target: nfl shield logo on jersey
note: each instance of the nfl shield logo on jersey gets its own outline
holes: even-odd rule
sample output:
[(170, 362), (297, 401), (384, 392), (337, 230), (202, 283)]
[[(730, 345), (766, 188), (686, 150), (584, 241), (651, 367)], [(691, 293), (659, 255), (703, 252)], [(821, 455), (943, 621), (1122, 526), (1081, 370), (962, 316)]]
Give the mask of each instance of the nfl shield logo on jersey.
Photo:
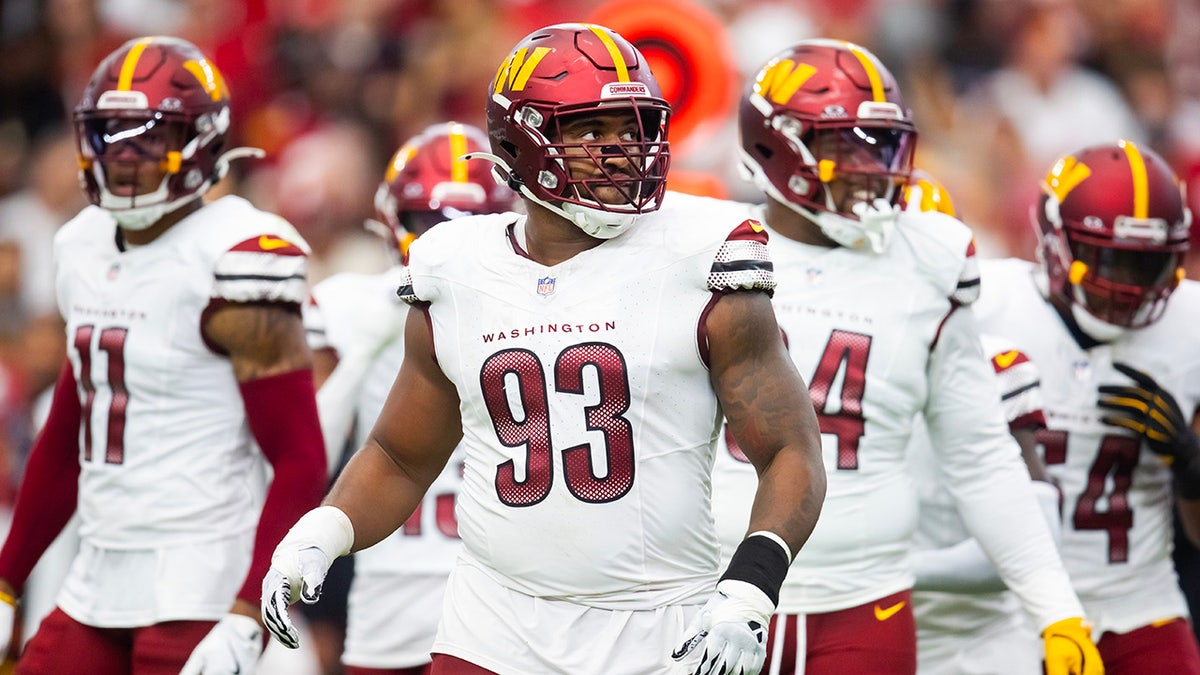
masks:
[(542, 296), (550, 296), (555, 290), (556, 277), (544, 277), (538, 279), (537, 288), (537, 293)]

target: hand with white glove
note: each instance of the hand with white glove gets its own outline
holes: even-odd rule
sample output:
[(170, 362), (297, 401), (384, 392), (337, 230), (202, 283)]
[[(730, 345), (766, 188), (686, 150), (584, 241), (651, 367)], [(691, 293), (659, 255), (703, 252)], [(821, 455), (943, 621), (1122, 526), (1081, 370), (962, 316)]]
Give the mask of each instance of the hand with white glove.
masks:
[(334, 559), (351, 551), (353, 540), (353, 528), (346, 514), (334, 506), (321, 506), (305, 514), (290, 530), (276, 548), (272, 556), (271, 565), (263, 581), (261, 607), (263, 623), (271, 634), (286, 647), (296, 649), (299, 645), (299, 636), (287, 612), (288, 606), (300, 599), (311, 605), (318, 601), (326, 574)]
[(673, 660), (682, 661), (693, 651), (702, 648), (700, 661), (692, 675), (757, 675), (762, 668), (766, 655), (767, 630), (775, 605), (764, 592), (751, 583), (725, 578), (716, 585), (716, 594), (704, 606), (687, 628), (684, 641), (672, 654)]
[(10, 594), (0, 590), (0, 663), (4, 662), (8, 656), (8, 649), (15, 633), (16, 612), (16, 598)]
[(318, 547), (309, 547), (304, 549), (282, 552), (277, 548), (272, 560), (272, 565), (263, 581), (262, 616), (264, 624), (275, 638), (288, 648), (295, 649), (299, 647), (299, 636), (287, 612), (287, 607), (299, 599), (310, 605), (314, 604), (319, 600), (324, 579), (332, 562)]
[(262, 629), (255, 619), (241, 614), (230, 614), (220, 620), (196, 647), (182, 669), (179, 675), (252, 675), (257, 667), (257, 663), (263, 649)]

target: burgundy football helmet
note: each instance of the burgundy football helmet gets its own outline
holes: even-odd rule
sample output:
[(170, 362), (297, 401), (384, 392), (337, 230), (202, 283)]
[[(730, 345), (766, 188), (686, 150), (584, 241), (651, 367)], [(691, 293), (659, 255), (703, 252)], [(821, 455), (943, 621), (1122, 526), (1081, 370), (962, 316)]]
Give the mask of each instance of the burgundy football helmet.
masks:
[[(590, 235), (601, 238), (614, 237), (631, 225), (639, 214), (654, 211), (660, 206), (669, 162), (667, 131), (670, 109), (642, 54), (631, 43), (607, 27), (591, 24), (568, 23), (541, 28), (522, 39), (502, 63), (489, 91), (486, 109), (491, 153), (477, 155), (495, 162), (500, 175), (514, 190), (573, 222)], [(574, 143), (563, 143), (563, 121), (616, 112), (631, 112), (638, 129), (627, 138)], [(596, 169), (595, 175), (573, 176), (566, 162), (567, 157), (590, 159)], [(599, 188), (613, 188), (626, 199), (622, 204), (607, 203), (596, 195)]]
[(1115, 339), (1125, 329), (1150, 325), (1162, 315), (1166, 302), (1183, 277), (1183, 263), (1189, 244), (1191, 213), (1186, 204), (1183, 187), (1167, 163), (1153, 151), (1127, 141), (1089, 147), (1057, 160), (1042, 183), (1042, 194), (1032, 216), (1039, 236), (1038, 256), (1049, 283), (1048, 292), (1068, 305), (1081, 329), (1100, 341)]
[(368, 228), (383, 235), (402, 260), (410, 243), (435, 224), (463, 215), (504, 212), (515, 209), (516, 195), (506, 186), (496, 182), (485, 164), (468, 162), (465, 155), (487, 149), (487, 137), (480, 129), (466, 124), (448, 122), (430, 126), (403, 144), (392, 157), (382, 182), (377, 189), (374, 202), (379, 221), (368, 221)]
[[(243, 147), (226, 153), (226, 142), (230, 124), (229, 92), (221, 72), (191, 43), (174, 37), (156, 36), (132, 39), (107, 56), (95, 70), (73, 114), (78, 143), (81, 182), (90, 202), (109, 210), (122, 226), (136, 230), (150, 226), (165, 214), (202, 195), (226, 173), (229, 160), (238, 155), (261, 155), (261, 151)], [(135, 171), (148, 160), (157, 161), (164, 178), (150, 194), (136, 194), (136, 189), (117, 190), (110, 171)]]
[(761, 190), (819, 225), (827, 237), (846, 247), (882, 250), (889, 241), (904, 188), (910, 176), (917, 133), (893, 75), (872, 53), (854, 43), (825, 39), (804, 40), (772, 57), (762, 68), (741, 98), (739, 124), (743, 167)]

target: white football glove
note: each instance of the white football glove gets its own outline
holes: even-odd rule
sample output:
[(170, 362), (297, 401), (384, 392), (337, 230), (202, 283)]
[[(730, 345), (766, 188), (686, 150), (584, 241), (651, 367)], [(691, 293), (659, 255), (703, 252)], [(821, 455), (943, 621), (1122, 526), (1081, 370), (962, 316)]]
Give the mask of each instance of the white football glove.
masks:
[(7, 652), (15, 630), (16, 612), (15, 598), (5, 593), (0, 592), (0, 662), (3, 662), (8, 656)]
[(274, 637), (286, 647), (294, 649), (299, 647), (299, 636), (287, 612), (288, 606), (300, 599), (311, 605), (318, 601), (326, 574), (334, 559), (349, 552), (353, 543), (353, 528), (348, 518), (341, 510), (331, 506), (321, 506), (305, 514), (289, 531), (276, 548), (272, 556), (271, 565), (263, 581), (261, 607), (263, 623)]
[(681, 661), (698, 648), (703, 647), (699, 663), (692, 675), (758, 675), (766, 658), (767, 633), (770, 619), (775, 609), (774, 604), (763, 591), (751, 584), (726, 578), (717, 584), (716, 593), (703, 607), (686, 629), (684, 641), (672, 654), (673, 659)]
[(253, 675), (263, 648), (261, 627), (253, 618), (238, 614), (229, 614), (218, 622), (196, 647), (182, 669), (179, 675)]

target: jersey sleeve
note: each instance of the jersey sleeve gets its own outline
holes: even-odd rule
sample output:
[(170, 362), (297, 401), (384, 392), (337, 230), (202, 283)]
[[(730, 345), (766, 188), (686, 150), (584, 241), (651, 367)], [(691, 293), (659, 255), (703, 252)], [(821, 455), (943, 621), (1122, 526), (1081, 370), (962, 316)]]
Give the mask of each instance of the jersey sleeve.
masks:
[(307, 341), (309, 348), (314, 351), (334, 348), (328, 336), (327, 325), (325, 314), (314, 295), (309, 295), (301, 307), (301, 313)]
[(411, 270), (406, 264), (401, 275), (397, 290), (397, 296), (405, 303), (411, 305), (422, 301), (416, 294), (413, 285)]
[(1040, 387), (1040, 374), (1034, 363), (1022, 352), (1016, 349), (1007, 349), (1000, 351), (989, 352), (990, 362), (997, 378), (1004, 415), (1008, 422), (1010, 430), (1045, 428), (1046, 423)]
[(1007, 429), (1000, 405), (996, 376), (983, 351), (973, 312), (968, 308), (958, 308), (945, 321), (940, 340), (931, 354), (929, 366), (930, 394), (924, 411), (934, 451), (969, 532), (978, 540), (997, 567), (1009, 588), (1016, 593), (1040, 630), (1061, 619), (1082, 616), (1082, 608), (1056, 550), (1053, 538), (1042, 514), (1019, 448)]
[(710, 291), (723, 292), (743, 290), (761, 290), (773, 295), (776, 284), (768, 247), (768, 236), (761, 223), (748, 218), (732, 230), (718, 248), (708, 274), (707, 287)]
[(300, 307), (308, 298), (307, 277), (307, 253), (304, 247), (274, 234), (264, 234), (240, 241), (217, 257), (214, 267), (214, 281), (211, 293), (213, 300), (240, 303), (278, 303)]
[(959, 305), (971, 305), (979, 298), (981, 287), (981, 280), (978, 261), (976, 254), (974, 238), (971, 238), (967, 246), (962, 266), (955, 289), (950, 297), (953, 302)]

